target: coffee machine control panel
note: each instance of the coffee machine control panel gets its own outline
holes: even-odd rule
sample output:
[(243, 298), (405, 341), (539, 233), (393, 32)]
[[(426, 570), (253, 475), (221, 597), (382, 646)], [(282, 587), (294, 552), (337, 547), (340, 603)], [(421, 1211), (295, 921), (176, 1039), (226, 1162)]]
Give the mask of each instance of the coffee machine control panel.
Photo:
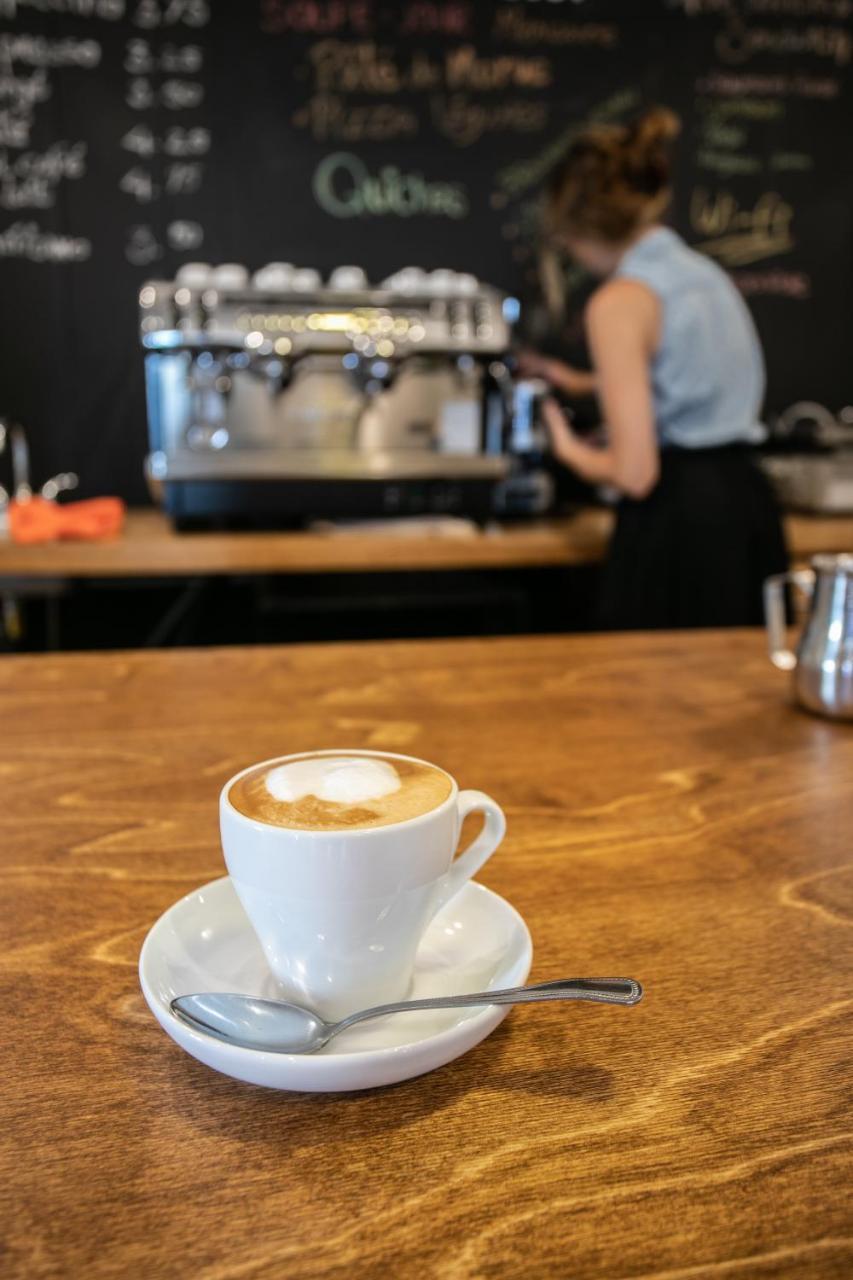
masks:
[(245, 269), (233, 264), (216, 268), (187, 263), (173, 281), (151, 281), (144, 284), (139, 294), (141, 335), (145, 347), (169, 345), (166, 334), (173, 332), (172, 346), (179, 343), (178, 335), (243, 347), (250, 352), (296, 359), (305, 354), (348, 354), (394, 360), (417, 354), (500, 356), (510, 347), (512, 325), (519, 311), (516, 300), (466, 274), (443, 269), (429, 272), (409, 267), (371, 287), (358, 267), (338, 267), (324, 283), (316, 271), (269, 263), (250, 279)]

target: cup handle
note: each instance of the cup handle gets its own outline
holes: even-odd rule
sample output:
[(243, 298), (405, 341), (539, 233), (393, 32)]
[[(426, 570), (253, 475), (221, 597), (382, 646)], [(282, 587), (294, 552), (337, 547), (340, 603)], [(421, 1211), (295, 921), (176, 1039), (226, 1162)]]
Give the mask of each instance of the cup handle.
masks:
[(475, 790), (466, 790), (459, 793), (457, 801), (460, 828), (465, 817), (474, 812), (482, 812), (484, 816), (484, 826), (467, 850), (453, 862), (450, 869), (440, 880), (437, 899), (433, 912), (434, 916), (474, 876), (497, 849), (503, 839), (506, 829), (505, 815), (499, 805), (485, 793)]

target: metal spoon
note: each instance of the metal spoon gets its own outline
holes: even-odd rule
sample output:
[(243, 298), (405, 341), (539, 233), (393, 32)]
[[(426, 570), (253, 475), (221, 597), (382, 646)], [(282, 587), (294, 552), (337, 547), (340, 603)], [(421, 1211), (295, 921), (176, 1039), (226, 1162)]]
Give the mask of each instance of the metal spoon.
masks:
[(357, 1012), (336, 1023), (328, 1023), (308, 1009), (295, 1004), (230, 993), (205, 993), (180, 996), (171, 1001), (171, 1008), (176, 1017), (197, 1031), (240, 1047), (275, 1053), (306, 1054), (318, 1050), (344, 1029), (362, 1021), (394, 1013), (420, 1010), (515, 1004), (562, 1000), (580, 1000), (627, 1006), (637, 1004), (643, 996), (642, 986), (632, 979), (618, 978), (561, 979), (535, 985), (387, 1004)]

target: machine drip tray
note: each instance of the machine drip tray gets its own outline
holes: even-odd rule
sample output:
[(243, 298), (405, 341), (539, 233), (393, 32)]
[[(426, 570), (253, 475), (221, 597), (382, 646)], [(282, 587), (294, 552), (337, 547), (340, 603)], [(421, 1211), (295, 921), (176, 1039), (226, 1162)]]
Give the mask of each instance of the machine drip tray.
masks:
[(178, 530), (218, 529), (298, 529), (313, 519), (348, 519), (426, 515), (459, 515), (485, 524), (493, 515), (494, 480), (483, 478), (459, 477), (415, 480), (300, 480), (260, 479), (248, 481), (166, 481), (162, 487), (163, 506)]

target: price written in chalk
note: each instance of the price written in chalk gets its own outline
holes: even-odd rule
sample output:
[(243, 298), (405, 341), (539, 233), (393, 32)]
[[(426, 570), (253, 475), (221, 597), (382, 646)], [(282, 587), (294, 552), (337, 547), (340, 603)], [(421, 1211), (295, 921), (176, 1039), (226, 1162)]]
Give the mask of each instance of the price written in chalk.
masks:
[(176, 78), (171, 78), (156, 86), (148, 77), (135, 77), (129, 81), (125, 101), (131, 109), (141, 111), (155, 109), (159, 106), (176, 111), (193, 109), (201, 106), (204, 99), (204, 86), (199, 82)]
[(158, 50), (150, 40), (138, 38), (127, 42), (124, 63), (124, 70), (133, 76), (145, 76), (155, 74), (159, 72), (180, 75), (194, 75), (201, 71), (203, 64), (203, 51), (200, 46), (191, 44), (167, 44)]
[[(137, 160), (119, 179), (119, 189), (139, 205), (151, 205), (159, 200), (192, 197), (201, 189), (205, 170), (204, 159), (212, 148), (211, 130), (200, 124), (162, 126), (162, 111), (193, 112), (205, 102), (205, 86), (201, 79), (205, 58), (201, 44), (168, 40), (168, 27), (206, 25), (210, 15), (209, 5), (175, 0), (153, 0), (144, 7), (141, 0), (133, 18), (137, 26), (143, 26), (152, 34), (125, 41), (123, 67), (128, 76), (124, 101), (143, 117), (121, 137), (120, 146)], [(204, 241), (204, 230), (198, 222), (179, 218), (168, 223), (164, 245), (160, 223), (157, 232), (147, 223), (135, 223), (128, 228), (124, 256), (133, 266), (146, 267), (163, 257), (167, 249), (185, 251), (197, 249)], [(149, 121), (153, 118), (159, 127), (155, 130)]]
[(150, 31), (182, 25), (191, 28), (201, 28), (207, 25), (211, 16), (211, 8), (209, 0), (138, 0), (131, 12), (131, 19), (137, 27)]
[[(137, 224), (129, 227), (125, 249), (125, 256), (132, 265), (146, 268), (164, 256), (165, 250), (151, 226), (147, 224)], [(204, 229), (198, 222), (187, 220), (174, 220), (166, 226), (166, 240), (169, 248), (178, 252), (186, 252), (198, 250), (204, 242)]]
[(173, 157), (199, 157), (207, 154), (211, 146), (211, 135), (208, 129), (200, 126), (186, 127), (176, 126), (167, 130), (162, 137), (156, 135), (149, 126), (141, 124), (135, 126), (122, 137), (121, 146), (126, 150), (132, 152), (141, 157), (150, 157), (160, 153)]
[(136, 166), (127, 171), (119, 181), (119, 189), (141, 203), (150, 203), (164, 193), (170, 195), (186, 195), (196, 193), (201, 186), (203, 178), (203, 166), (197, 162), (175, 162), (167, 166), (162, 184), (155, 181), (150, 171), (140, 166)]

